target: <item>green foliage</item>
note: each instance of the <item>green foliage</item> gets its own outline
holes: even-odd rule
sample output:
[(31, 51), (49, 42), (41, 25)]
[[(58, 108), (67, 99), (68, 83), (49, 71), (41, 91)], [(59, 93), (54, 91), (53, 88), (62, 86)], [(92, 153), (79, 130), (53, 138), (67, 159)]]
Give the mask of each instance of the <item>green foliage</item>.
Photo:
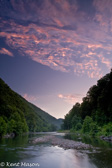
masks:
[(69, 112), (70, 113), (66, 114), (63, 124), (63, 128), (66, 130), (68, 130), (72, 128), (73, 126), (74, 128), (76, 124), (81, 121), (80, 114), (80, 104), (78, 103), (77, 102)]
[[(19, 95), (10, 89), (8, 85), (1, 79), (0, 80), (0, 116), (2, 117), (0, 120), (1, 120), (0, 135), (2, 135), (6, 133), (14, 133), (17, 135), (21, 134), (24, 132), (29, 132), (27, 131), (34, 132), (47, 131), (51, 131), (56, 130), (56, 126), (61, 125), (62, 121), (61, 119), (57, 120), (57, 119), (51, 116), (47, 113), (43, 111), (37, 107), (32, 104), (28, 102), (23, 98)], [(55, 127), (53, 124), (54, 121)], [(7, 126), (7, 130), (6, 128)]]
[(112, 136), (112, 122), (109, 123), (103, 126), (101, 130), (99, 131), (99, 135)]
[(63, 119), (59, 118), (61, 119), (56, 119), (56, 118), (50, 115), (44, 111), (34, 105), (30, 103), (29, 104), (30, 106), (39, 116), (52, 125), (52, 124), (56, 126), (58, 130), (59, 128), (60, 130)]
[(12, 119), (8, 122), (7, 127), (7, 131), (8, 133), (12, 133), (16, 132), (16, 121)]
[(52, 133), (52, 131), (56, 131), (57, 129), (57, 127), (53, 124), (52, 123), (49, 127), (49, 129)]
[(91, 125), (90, 133), (93, 137), (94, 136), (96, 135), (98, 131), (98, 127), (96, 123), (94, 122), (92, 122)]
[(75, 115), (74, 115), (71, 121), (73, 129), (74, 128), (75, 128), (78, 123), (81, 123), (81, 118)]
[(9, 120), (7, 125), (8, 125), (7, 131), (9, 132), (7, 133), (12, 133), (12, 132), (16, 134), (17, 135), (22, 134), (24, 132), (28, 132), (28, 127), (25, 119), (22, 115), (21, 117), (20, 114), (16, 112), (14, 113), (10, 116), (10, 120)]
[(89, 98), (88, 97), (85, 97), (84, 96), (83, 101), (81, 105), (81, 118), (84, 120), (86, 116), (90, 116), (91, 114), (91, 104), (89, 102)]
[(84, 133), (89, 133), (91, 129), (91, 124), (93, 121), (91, 117), (87, 116), (85, 117), (87, 118), (85, 118), (83, 123), (82, 130)]
[(0, 137), (1, 137), (6, 133), (7, 129), (7, 125), (5, 121), (1, 116), (0, 118)]
[(106, 126), (106, 131), (108, 135), (112, 135), (112, 123), (108, 123)]
[(81, 104), (77, 103), (73, 106), (73, 107), (65, 117), (63, 124), (63, 128), (66, 129), (78, 130), (77, 129), (77, 125), (78, 123), (82, 124), (82, 131), (85, 133), (89, 133), (94, 136), (95, 135), (97, 134), (102, 135), (112, 135), (111, 123), (112, 121), (112, 69), (111, 72), (103, 77), (99, 80), (97, 81), (97, 85), (93, 85), (88, 91)]
[(81, 123), (77, 123), (75, 127), (75, 130), (78, 131), (82, 129), (82, 124)]
[(71, 122), (70, 115), (68, 114), (66, 114), (64, 122), (64, 128), (65, 130), (69, 130), (71, 127)]

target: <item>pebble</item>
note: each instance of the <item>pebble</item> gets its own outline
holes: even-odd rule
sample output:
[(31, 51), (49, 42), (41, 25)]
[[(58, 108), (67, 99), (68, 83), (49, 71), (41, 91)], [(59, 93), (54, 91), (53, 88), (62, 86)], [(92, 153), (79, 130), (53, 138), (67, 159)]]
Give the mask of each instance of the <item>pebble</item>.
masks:
[(33, 144), (42, 143), (50, 142), (52, 145), (61, 147), (65, 149), (88, 149), (93, 147), (91, 145), (76, 141), (65, 139), (59, 138), (55, 136), (49, 135), (47, 136), (45, 136), (37, 138), (32, 141)]

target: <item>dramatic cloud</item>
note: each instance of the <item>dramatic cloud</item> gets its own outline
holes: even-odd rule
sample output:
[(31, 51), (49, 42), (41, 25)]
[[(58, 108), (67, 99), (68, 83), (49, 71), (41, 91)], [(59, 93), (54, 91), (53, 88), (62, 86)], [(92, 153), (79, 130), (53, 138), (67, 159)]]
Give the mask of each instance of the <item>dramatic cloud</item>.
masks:
[(83, 95), (77, 94), (72, 95), (72, 94), (65, 95), (61, 94), (59, 94), (58, 97), (62, 99), (66, 102), (70, 104), (74, 104), (73, 105), (77, 102), (80, 102), (81, 104), (82, 100)]
[(3, 54), (8, 55), (12, 57), (13, 57), (13, 53), (12, 53), (6, 49), (5, 48), (1, 48), (0, 50), (0, 54)]
[(112, 40), (111, 36), (112, 32), (112, 13), (111, 6), (112, 2), (109, 0), (96, 0), (88, 2), (88, 6), (84, 8), (83, 3), (81, 3), (77, 0), (72, 1), (66, 0), (55, 0), (51, 1), (49, 0), (35, 1), (37, 0), (27, 2), (22, 0), (17, 2), (16, 0), (6, 1), (1, 2), (0, 9), (1, 10), (0, 25), (1, 32), (0, 33), (0, 38), (5, 39), (6, 44), (13, 49), (15, 49), (22, 55), (30, 57), (32, 60), (47, 66), (55, 70), (59, 70), (65, 72), (73, 71), (77, 75), (82, 75), (86, 74), (91, 78), (100, 78), (103, 74), (103, 70), (105, 69), (109, 70), (112, 65), (112, 45), (111, 47)]

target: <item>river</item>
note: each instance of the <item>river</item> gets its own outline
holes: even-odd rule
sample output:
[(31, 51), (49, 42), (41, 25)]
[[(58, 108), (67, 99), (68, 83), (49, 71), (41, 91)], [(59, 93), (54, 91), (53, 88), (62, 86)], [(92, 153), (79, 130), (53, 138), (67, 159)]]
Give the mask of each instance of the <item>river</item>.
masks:
[[(26, 135), (14, 138), (15, 139), (2, 139), (0, 142), (0, 167), (9, 168), (7, 167), (14, 168), (18, 168), (16, 167), (23, 168), (31, 168), (29, 167), (36, 168), (87, 168), (112, 168), (112, 144), (95, 138), (83, 137), (80, 138), (74, 134), (53, 133), (37, 133), (39, 134), (34, 134)], [(61, 138), (71, 139), (81, 141), (94, 146), (94, 150), (82, 150), (68, 149), (66, 150), (60, 147), (56, 146), (52, 146), (51, 144), (47, 143), (36, 144), (32, 144), (32, 140), (37, 137), (39, 137), (46, 134), (51, 134), (57, 136)]]

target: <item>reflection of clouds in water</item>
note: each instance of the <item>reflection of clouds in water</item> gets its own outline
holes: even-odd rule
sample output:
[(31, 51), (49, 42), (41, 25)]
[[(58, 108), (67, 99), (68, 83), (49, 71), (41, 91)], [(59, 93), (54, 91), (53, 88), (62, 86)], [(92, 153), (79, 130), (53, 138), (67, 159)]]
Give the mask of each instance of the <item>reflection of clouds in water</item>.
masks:
[(47, 167), (46, 168), (52, 167), (55, 168), (59, 167), (57, 168), (69, 168), (67, 167), (71, 168), (75, 167), (76, 168), (83, 168), (81, 167), (88, 168), (86, 167), (96, 168), (95, 166), (90, 163), (87, 155), (85, 154), (80, 154), (82, 153), (75, 151), (77, 150), (68, 149), (70, 150), (65, 150), (62, 148), (55, 146), (57, 147), (50, 146), (52, 147), (49, 147), (45, 146), (47, 147), (42, 147), (43, 149), (40, 156), (38, 154), (38, 158), (37, 159), (41, 167), (43, 168)]
[[(0, 153), (0, 162), (1, 160), (1, 159), (12, 162), (14, 161), (17, 162), (36, 163), (38, 163), (39, 164), (41, 168), (88, 168), (99, 168), (106, 167), (111, 168), (111, 167), (112, 159), (111, 161), (112, 152), (111, 148), (106, 149), (108, 144), (108, 147), (111, 146), (109, 143), (105, 142), (106, 144), (102, 147), (93, 149), (93, 151), (85, 150), (78, 150), (70, 149), (66, 150), (57, 146), (51, 146), (50, 144), (44, 143), (46, 144), (32, 145), (32, 143), (28, 141), (41, 136), (44, 133), (40, 133), (37, 135), (31, 135), (29, 139), (25, 139), (26, 136), (23, 136), (21, 139), (17, 138), (10, 141), (6, 141), (6, 143), (5, 147), (2, 141), (1, 144), (2, 149)], [(93, 145), (99, 146), (102, 145), (103, 142), (101, 140), (101, 144), (96, 141), (97, 142)], [(55, 135), (59, 136), (60, 133), (56, 134), (55, 132)], [(6, 153), (7, 157), (5, 159), (4, 157)], [(7, 146), (7, 154), (5, 150)], [(10, 149), (14, 149), (13, 151)], [(16, 147), (15, 145), (16, 143)]]

